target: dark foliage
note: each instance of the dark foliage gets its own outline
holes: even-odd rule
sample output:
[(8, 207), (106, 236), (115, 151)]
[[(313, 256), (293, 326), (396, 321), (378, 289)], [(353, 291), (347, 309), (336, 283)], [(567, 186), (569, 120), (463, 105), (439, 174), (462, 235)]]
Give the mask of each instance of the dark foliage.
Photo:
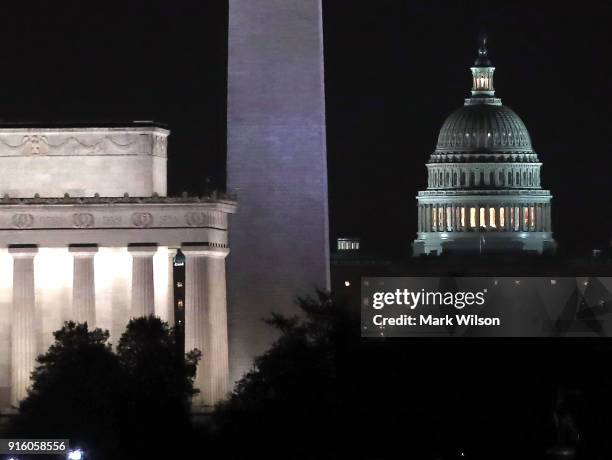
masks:
[(108, 342), (109, 333), (98, 329), (90, 331), (86, 324), (66, 323), (62, 329), (54, 333), (55, 342), (45, 354), (38, 357), (38, 364), (32, 376), (32, 386), (26, 399), (21, 403), (19, 415), (13, 420), (10, 431), (13, 436), (32, 438), (69, 438), (72, 444), (83, 447), (91, 460), (139, 458), (168, 458), (167, 455), (180, 455), (182, 449), (188, 449), (191, 436), (189, 417), (189, 401), (193, 391), (193, 375), (200, 352), (189, 353), (184, 360), (177, 345), (175, 331), (156, 317), (133, 319), (120, 339), (116, 354)]
[[(190, 400), (194, 393), (193, 380), (200, 355), (200, 351), (190, 351), (182, 360), (180, 348), (177, 342), (176, 331), (158, 318), (151, 316), (130, 321), (117, 346), (117, 354), (128, 385), (124, 386), (126, 399), (122, 435), (125, 439), (126, 449), (132, 458), (171, 458), (189, 450), (192, 437), (190, 419)], [(134, 443), (129, 440), (140, 440), (140, 443)]]
[(358, 327), (343, 306), (332, 301), (329, 295), (319, 291), (317, 298), (299, 299), (299, 306), (303, 314), (299, 317), (289, 318), (274, 314), (267, 322), (280, 332), (280, 336), (270, 350), (256, 360), (254, 369), (238, 383), (230, 399), (217, 407), (213, 420), (219, 436), (218, 442), (225, 447), (218, 452), (229, 458), (251, 458), (255, 451), (260, 458), (336, 458), (338, 449), (346, 453), (351, 444), (342, 442), (342, 433), (350, 432), (351, 422), (350, 414), (355, 408), (348, 377), (349, 367), (357, 355)]
[(106, 458), (118, 448), (117, 425), (123, 411), (120, 399), (123, 374), (119, 361), (108, 343), (108, 333), (98, 329), (89, 332), (87, 325), (68, 322), (62, 329), (54, 333), (55, 342), (44, 355), (37, 357), (38, 364), (32, 375), (32, 385), (28, 397), (21, 402), (19, 416), (13, 421), (12, 430), (15, 434), (29, 438), (71, 438), (75, 443), (99, 454), (99, 458)]

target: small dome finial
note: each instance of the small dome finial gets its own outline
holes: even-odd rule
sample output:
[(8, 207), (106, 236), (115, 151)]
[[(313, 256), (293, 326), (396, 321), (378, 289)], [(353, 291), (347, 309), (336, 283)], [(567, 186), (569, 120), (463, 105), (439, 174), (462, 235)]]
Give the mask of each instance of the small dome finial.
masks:
[(491, 61), (488, 56), (488, 52), (487, 43), (488, 39), (487, 35), (482, 31), (479, 36), (479, 42), (478, 57), (476, 58), (474, 66), (477, 67), (491, 67), (492, 65)]
[(478, 52), (479, 56), (482, 57), (486, 57), (488, 52), (487, 47), (487, 35), (483, 32), (482, 31), (479, 38), (480, 46)]

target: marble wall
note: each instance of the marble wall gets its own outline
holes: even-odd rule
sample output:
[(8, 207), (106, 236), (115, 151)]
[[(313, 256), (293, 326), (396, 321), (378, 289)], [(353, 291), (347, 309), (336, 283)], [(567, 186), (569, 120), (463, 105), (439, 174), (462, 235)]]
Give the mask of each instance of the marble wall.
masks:
[(154, 192), (164, 197), (167, 193), (166, 174), (167, 152), (167, 137), (170, 132), (160, 127), (133, 126), (112, 128), (0, 128), (0, 196), (7, 194), (12, 197), (32, 197), (38, 194), (42, 197), (60, 197), (67, 193), (73, 196), (90, 197), (97, 193), (101, 196), (118, 197), (127, 193), (132, 196), (151, 196)]

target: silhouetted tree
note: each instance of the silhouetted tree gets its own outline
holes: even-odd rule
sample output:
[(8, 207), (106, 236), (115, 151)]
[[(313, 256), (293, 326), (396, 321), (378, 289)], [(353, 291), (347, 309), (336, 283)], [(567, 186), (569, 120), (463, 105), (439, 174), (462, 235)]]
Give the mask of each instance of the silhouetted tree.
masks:
[(139, 458), (156, 459), (179, 455), (188, 449), (192, 440), (189, 415), (189, 403), (193, 392), (193, 380), (199, 352), (193, 351), (184, 356), (177, 343), (175, 330), (156, 317), (132, 319), (120, 339), (116, 354), (108, 342), (109, 333), (100, 329), (88, 330), (87, 324), (66, 323), (62, 329), (54, 333), (55, 342), (46, 353), (37, 358), (38, 364), (32, 375), (32, 385), (27, 397), (22, 401), (18, 415), (11, 424), (11, 434), (22, 437), (69, 438), (71, 442), (85, 448), (91, 460)]
[(280, 335), (272, 347), (255, 361), (255, 367), (237, 385), (229, 400), (218, 406), (213, 419), (215, 427), (218, 431), (221, 448), (217, 454), (231, 458), (248, 458), (256, 451), (261, 458), (335, 458), (335, 449), (341, 449), (346, 454), (347, 445), (339, 442), (340, 433), (350, 432), (351, 419), (350, 412), (355, 409), (354, 401), (351, 402), (351, 379), (348, 370), (352, 360), (356, 359), (359, 329), (344, 306), (334, 302), (328, 294), (319, 291), (317, 297), (300, 299), (298, 303), (303, 315), (289, 318), (275, 313), (266, 322), (279, 331)]
[(46, 353), (37, 358), (38, 364), (32, 375), (32, 384), (28, 396), (21, 402), (18, 415), (13, 421), (11, 430), (14, 434), (31, 438), (65, 438), (69, 436), (72, 442), (84, 447), (92, 453), (91, 459), (103, 459), (118, 453), (118, 438), (117, 423), (123, 411), (121, 387), (124, 375), (118, 359), (108, 343), (108, 333), (100, 329), (88, 330), (87, 324), (68, 322), (62, 329), (54, 333), (55, 342)]
[[(127, 416), (122, 420), (124, 427), (123, 434), (131, 455), (146, 458), (162, 458), (167, 455), (176, 456), (188, 450), (192, 435), (190, 417), (190, 407), (191, 397), (197, 392), (192, 385), (200, 352), (195, 349), (182, 356), (177, 339), (177, 331), (155, 316), (131, 319), (117, 346), (117, 354), (127, 382)], [(130, 439), (141, 439), (142, 443), (130, 443)]]

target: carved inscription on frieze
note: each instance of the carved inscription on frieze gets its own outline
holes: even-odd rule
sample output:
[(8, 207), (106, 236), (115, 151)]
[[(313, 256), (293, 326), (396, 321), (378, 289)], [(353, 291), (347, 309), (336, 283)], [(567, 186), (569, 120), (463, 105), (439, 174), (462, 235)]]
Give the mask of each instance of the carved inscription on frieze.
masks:
[(26, 228), (31, 227), (34, 221), (34, 217), (31, 214), (21, 213), (13, 215), (12, 219), (12, 223), (14, 227), (22, 229), (22, 228)]
[(206, 213), (202, 212), (190, 212), (185, 215), (185, 219), (188, 226), (193, 227), (200, 227), (205, 225), (208, 219)]
[(153, 216), (149, 213), (140, 212), (138, 213), (132, 213), (132, 222), (134, 226), (142, 228), (150, 227), (153, 223)]
[(73, 215), (73, 221), (74, 227), (79, 228), (89, 228), (93, 226), (94, 222), (94, 216), (90, 213), (77, 213)]

